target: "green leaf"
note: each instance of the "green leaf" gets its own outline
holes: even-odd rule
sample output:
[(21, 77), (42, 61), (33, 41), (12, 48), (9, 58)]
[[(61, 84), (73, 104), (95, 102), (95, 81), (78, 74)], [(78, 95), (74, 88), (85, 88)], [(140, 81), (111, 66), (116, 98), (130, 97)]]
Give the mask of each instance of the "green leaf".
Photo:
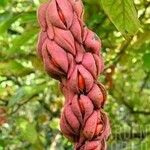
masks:
[(144, 53), (143, 60), (143, 64), (144, 68), (150, 70), (150, 53), (146, 53), (145, 55)]
[(17, 104), (20, 104), (31, 99), (35, 96), (37, 95), (44, 90), (45, 84), (41, 84), (41, 85), (25, 86), (18, 89), (16, 94), (11, 97), (9, 101), (8, 106), (11, 107)]
[(21, 46), (25, 44), (30, 40), (37, 35), (38, 31), (38, 30), (36, 27), (35, 29), (31, 29), (24, 32), (22, 35), (18, 36), (12, 41), (13, 45), (9, 50), (10, 55), (11, 54), (15, 52), (17, 52), (17, 54), (19, 49), (20, 51), (20, 46)]
[(136, 10), (134, 5), (133, 0), (101, 0), (101, 4), (105, 12), (108, 16), (112, 22), (116, 27), (122, 34), (124, 37), (128, 38), (130, 36), (134, 35), (138, 30), (140, 26), (140, 24), (137, 15)]
[(33, 10), (33, 12), (23, 12), (19, 14), (13, 14), (8, 12), (6, 13), (2, 13), (0, 16), (1, 23), (0, 24), (0, 33), (2, 34), (6, 33), (7, 30), (11, 27), (12, 23), (13, 23), (17, 20), (20, 19), (20, 22), (23, 23), (35, 22), (36, 24), (36, 14)]
[[(28, 42), (32, 40), (32, 42), (34, 38), (36, 38), (38, 32), (38, 28), (33, 29), (32, 27), (31, 29), (26, 31), (22, 34), (17, 36), (17, 37), (12, 40), (12, 45), (8, 50), (4, 50), (2, 49), (1, 53), (4, 58), (9, 58), (15, 56), (15, 57), (18, 56), (22, 55), (27, 54), (27, 52), (29, 53), (28, 49), (26, 50), (21, 49), (21, 46), (27, 46), (25, 45), (29, 43)], [(31, 51), (30, 52), (31, 54)]]
[(23, 118), (19, 118), (18, 120), (17, 118), (17, 123), (19, 127), (21, 136), (23, 139), (31, 143), (31, 144), (35, 144), (38, 139), (38, 133), (37, 132), (34, 124), (29, 122), (29, 121)]
[(25, 67), (20, 63), (16, 61), (12, 60), (11, 60), (7, 62), (0, 62), (0, 68), (1, 72), (0, 70), (0, 75), (5, 76), (22, 76), (32, 73), (33, 71), (32, 69)]
[(21, 20), (21, 23), (28, 23), (33, 22), (37, 24), (37, 21), (36, 12), (34, 11), (30, 12), (26, 12), (22, 13), (22, 16), (21, 14), (19, 19)]
[[(0, 24), (0, 34), (3, 34), (8, 30), (12, 23), (16, 21), (19, 17), (20, 16), (13, 16), (11, 13), (7, 13), (9, 14), (6, 19), (5, 17), (4, 19)], [(5, 14), (1, 14), (5, 16), (7, 14), (3, 13)], [(1, 16), (1, 18), (2, 18), (2, 17)]]

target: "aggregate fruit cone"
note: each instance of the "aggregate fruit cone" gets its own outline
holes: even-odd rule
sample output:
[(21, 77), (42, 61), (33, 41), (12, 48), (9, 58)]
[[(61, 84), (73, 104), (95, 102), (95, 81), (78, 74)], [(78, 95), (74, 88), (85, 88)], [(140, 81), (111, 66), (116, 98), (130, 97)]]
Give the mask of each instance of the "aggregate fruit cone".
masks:
[(44, 63), (45, 69), (50, 76), (55, 79), (60, 81), (60, 85), (63, 93), (65, 97), (65, 102), (63, 110), (61, 117), (60, 125), (62, 133), (71, 141), (74, 143), (74, 150), (106, 150), (106, 141), (110, 134), (110, 128), (108, 118), (106, 114), (103, 109), (107, 96), (104, 86), (100, 83), (97, 82), (98, 77), (102, 72), (104, 68), (104, 64), (101, 55), (101, 42), (97, 35), (85, 26), (83, 19), (83, 13), (84, 13), (82, 1), (80, 0), (49, 0), (48, 2), (43, 4), (39, 7), (38, 14), (38, 19), (41, 29), (39, 36), (38, 46), (37, 50), (39, 55)]

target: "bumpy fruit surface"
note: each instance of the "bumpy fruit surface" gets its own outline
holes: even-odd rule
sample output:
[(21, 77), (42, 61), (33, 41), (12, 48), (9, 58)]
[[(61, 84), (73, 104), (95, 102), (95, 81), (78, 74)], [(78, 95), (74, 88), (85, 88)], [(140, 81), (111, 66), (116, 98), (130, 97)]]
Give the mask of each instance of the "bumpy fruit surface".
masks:
[(97, 82), (98, 77), (103, 70), (104, 66), (100, 51), (101, 51), (101, 44), (100, 40), (96, 34), (86, 27), (83, 21), (83, 5), (81, 0), (49, 0), (48, 2), (43, 4), (39, 7), (38, 14), (38, 18), (41, 29), (39, 36), (38, 46), (37, 50), (39, 55), (44, 63), (45, 69), (50, 76), (55, 79), (60, 81), (60, 85), (63, 93), (65, 97), (65, 102), (63, 111), (61, 115), (61, 119), (60, 124), (61, 130), (66, 137), (74, 143), (74, 150), (106, 150), (106, 141), (110, 133), (109, 121), (107, 116), (103, 109), (106, 99), (106, 93), (105, 89), (102, 84)]

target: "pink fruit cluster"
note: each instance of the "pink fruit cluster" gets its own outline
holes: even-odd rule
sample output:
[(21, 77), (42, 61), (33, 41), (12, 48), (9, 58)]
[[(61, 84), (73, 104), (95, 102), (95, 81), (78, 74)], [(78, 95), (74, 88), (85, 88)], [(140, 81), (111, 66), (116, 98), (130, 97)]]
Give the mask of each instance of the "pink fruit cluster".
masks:
[(74, 150), (106, 150), (106, 141), (110, 133), (109, 122), (106, 113), (102, 110), (106, 100), (106, 92), (104, 87), (99, 83), (97, 81), (99, 75), (103, 70), (104, 66), (102, 58), (100, 52), (101, 47), (101, 43), (97, 35), (85, 26), (83, 19), (83, 5), (81, 0), (49, 0), (48, 2), (43, 4), (39, 7), (38, 14), (38, 18), (41, 29), (39, 36), (38, 49), (38, 53), (43, 61), (45, 69), (50, 76), (60, 81), (60, 85), (63, 93), (65, 97), (65, 102), (63, 112), (62, 112), (60, 124), (61, 130), (66, 137), (74, 143)]

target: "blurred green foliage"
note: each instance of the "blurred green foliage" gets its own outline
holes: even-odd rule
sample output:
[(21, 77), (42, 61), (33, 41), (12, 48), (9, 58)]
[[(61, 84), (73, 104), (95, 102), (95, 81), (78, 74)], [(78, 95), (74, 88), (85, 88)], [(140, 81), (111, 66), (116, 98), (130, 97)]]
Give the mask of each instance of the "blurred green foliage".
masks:
[[(64, 98), (59, 89), (58, 82), (53, 80), (44, 72), (42, 64), (36, 54), (36, 46), (39, 29), (36, 17), (36, 11), (40, 3), (47, 0), (0, 0), (0, 150), (72, 150), (72, 145), (63, 136), (60, 132), (59, 127), (59, 120), (61, 109), (63, 106)], [(103, 44), (102, 53), (104, 57), (106, 67), (104, 73), (100, 76), (99, 80), (105, 85), (108, 90), (108, 100), (105, 109), (108, 113), (111, 121), (112, 130), (112, 134), (108, 142), (108, 150), (149, 150), (150, 144), (150, 68), (150, 1), (148, 0), (119, 0), (84, 0), (85, 10), (85, 20), (88, 26), (98, 34), (101, 39)]]

